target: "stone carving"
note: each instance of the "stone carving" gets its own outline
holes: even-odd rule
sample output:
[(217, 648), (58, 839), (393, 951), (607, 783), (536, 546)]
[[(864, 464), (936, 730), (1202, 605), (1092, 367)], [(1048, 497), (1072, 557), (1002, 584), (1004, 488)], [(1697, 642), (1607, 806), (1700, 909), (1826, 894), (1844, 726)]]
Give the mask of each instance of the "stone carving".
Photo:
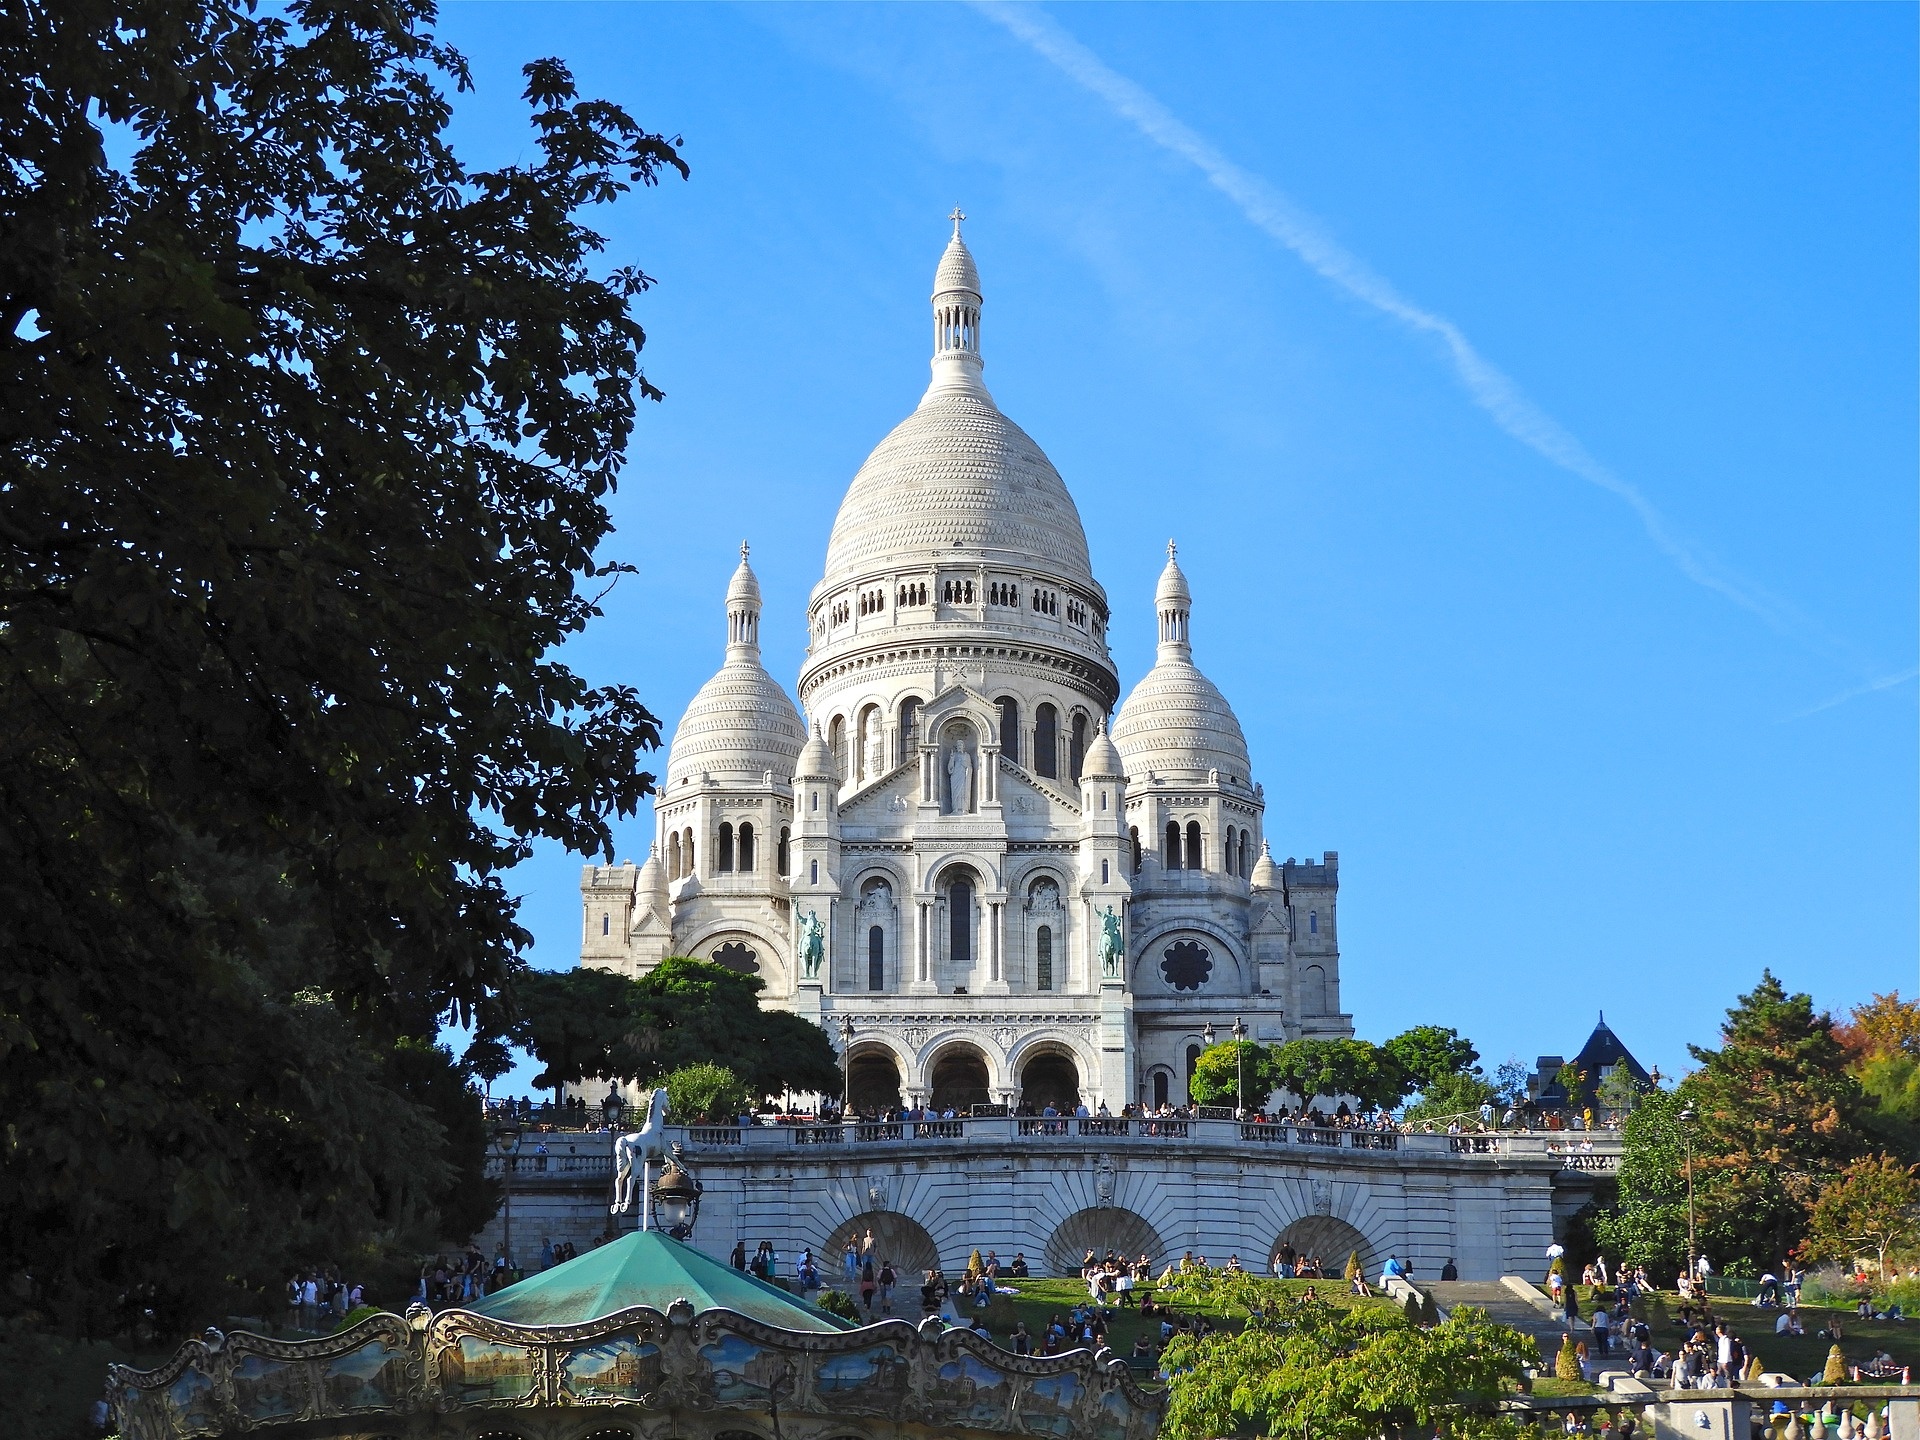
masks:
[(1117, 978), (1121, 973), (1121, 966), (1125, 951), (1121, 920), (1114, 908), (1109, 906), (1096, 910), (1102, 926), (1101, 952), (1104, 976)]
[(1011, 1026), (995, 1026), (990, 1033), (994, 1042), (1003, 1049), (1009, 1049), (1013, 1043), (1016, 1033)]
[(1100, 1206), (1112, 1205), (1115, 1194), (1116, 1180), (1112, 1159), (1102, 1156), (1096, 1174), (1096, 1193)]
[(918, 1025), (911, 1025), (904, 1030), (904, 1037), (908, 1045), (916, 1050), (925, 1044), (929, 1033), (927, 1027)]
[(869, 1180), (867, 1187), (868, 1210), (873, 1211), (885, 1211), (889, 1209), (889, 1189), (886, 1179), (877, 1177)]
[(905, 814), (909, 808), (909, 804), (905, 796), (896, 794), (888, 798), (887, 808), (890, 813), (897, 814)]
[[(632, 1210), (645, 1184), (645, 1170), (653, 1159), (664, 1157), (664, 1124), (667, 1108), (667, 1091), (661, 1087), (652, 1093), (646, 1119), (638, 1130), (618, 1137), (614, 1143), (615, 1174), (615, 1190), (610, 1212), (617, 1214)], [(641, 1186), (636, 1188), (634, 1172), (637, 1161), (642, 1170)]]
[(971, 813), (974, 809), (973, 796), (973, 761), (964, 741), (956, 739), (946, 762), (948, 804), (946, 813), (955, 815)]
[(800, 920), (800, 943), (804, 977), (810, 979), (817, 978), (823, 965), (824, 955), (824, 927), (817, 914), (810, 910), (803, 913)]
[(1330, 1214), (1332, 1201), (1330, 1184), (1326, 1180), (1315, 1178), (1311, 1183), (1311, 1197), (1313, 1210), (1316, 1215), (1326, 1216)]

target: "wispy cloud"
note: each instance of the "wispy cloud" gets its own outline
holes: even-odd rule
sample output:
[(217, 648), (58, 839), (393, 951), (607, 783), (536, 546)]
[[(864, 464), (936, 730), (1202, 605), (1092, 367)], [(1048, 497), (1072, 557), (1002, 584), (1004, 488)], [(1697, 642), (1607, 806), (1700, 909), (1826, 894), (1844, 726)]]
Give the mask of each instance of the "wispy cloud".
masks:
[(1782, 723), (1803, 719), (1836, 707), (1857, 698), (1895, 688), (1920, 677), (1920, 665), (1894, 673), (1884, 675), (1843, 691), (1819, 703), (1784, 717)]
[(1682, 536), (1638, 487), (1597, 460), (1576, 437), (1524, 394), (1511, 378), (1480, 354), (1452, 320), (1413, 303), (1271, 184), (1234, 163), (1141, 86), (1111, 68), (1037, 6), (978, 0), (975, 7), (1083, 88), (1100, 98), (1151, 142), (1195, 167), (1256, 226), (1345, 293), (1438, 343), (1469, 396), (1501, 430), (1559, 468), (1613, 495), (1632, 510), (1649, 539), (1686, 577), (1752, 613), (1779, 632), (1856, 665), (1860, 657), (1791, 604), (1726, 568)]

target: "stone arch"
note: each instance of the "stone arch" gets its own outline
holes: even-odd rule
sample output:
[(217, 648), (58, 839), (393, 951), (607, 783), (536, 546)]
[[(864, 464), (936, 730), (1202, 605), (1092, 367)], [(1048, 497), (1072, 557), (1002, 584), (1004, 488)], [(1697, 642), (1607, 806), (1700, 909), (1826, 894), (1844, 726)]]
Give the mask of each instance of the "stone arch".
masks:
[(1307, 966), (1302, 973), (1300, 984), (1300, 1012), (1306, 1016), (1317, 1016), (1327, 1012), (1327, 995), (1326, 972), (1322, 966), (1316, 964)]
[(900, 1212), (883, 1210), (862, 1212), (841, 1223), (829, 1234), (815, 1258), (823, 1277), (832, 1285), (843, 1281), (842, 1255), (849, 1237), (862, 1246), (867, 1231), (873, 1231), (876, 1275), (882, 1263), (891, 1260), (900, 1279), (894, 1296), (895, 1314), (917, 1319), (919, 1311), (918, 1284), (922, 1272), (940, 1265), (938, 1248), (930, 1233), (917, 1221)]
[(851, 1108), (860, 1113), (896, 1110), (903, 1106), (902, 1089), (905, 1068), (897, 1052), (883, 1042), (856, 1040), (848, 1058), (848, 1097)]
[(1278, 1234), (1264, 1258), (1269, 1262), (1282, 1243), (1290, 1243), (1298, 1253), (1317, 1256), (1328, 1279), (1340, 1279), (1350, 1255), (1357, 1252), (1363, 1274), (1373, 1274), (1376, 1252), (1364, 1233), (1348, 1222), (1329, 1215), (1316, 1214), (1295, 1219)]
[(1090, 1248), (1102, 1257), (1109, 1248), (1133, 1260), (1146, 1253), (1157, 1270), (1168, 1256), (1165, 1244), (1153, 1226), (1137, 1213), (1121, 1207), (1105, 1205), (1086, 1208), (1071, 1214), (1057, 1226), (1046, 1243), (1043, 1256), (1049, 1272), (1058, 1275), (1078, 1274), (1085, 1252)]
[[(788, 984), (786, 959), (781, 941), (750, 925), (744, 925), (732, 918), (720, 918), (685, 938), (684, 946), (674, 952), (728, 964), (714, 952), (730, 944), (742, 944), (752, 951), (756, 969), (745, 973), (758, 974), (766, 983), (766, 995), (781, 995), (787, 993)], [(728, 967), (739, 969), (737, 964)]]
[(1080, 1057), (1063, 1043), (1042, 1041), (1024, 1050), (1016, 1072), (1020, 1091), (1020, 1103), (1039, 1113), (1050, 1103), (1062, 1114), (1071, 1114), (1081, 1101), (1083, 1080)]
[[(1189, 915), (1175, 918), (1157, 927), (1150, 935), (1133, 935), (1133, 986), (1136, 994), (1207, 995), (1232, 995), (1248, 993), (1240, 947), (1224, 933), (1221, 927), (1207, 918)], [(1176, 989), (1162, 969), (1168, 946), (1184, 939), (1196, 939), (1204, 943), (1210, 968), (1203, 983), (1194, 990)]]
[(992, 1072), (989, 1060), (980, 1048), (968, 1041), (958, 1040), (945, 1044), (930, 1057), (926, 1069), (930, 1107), (936, 1110), (954, 1109), (958, 1114), (966, 1114), (972, 1105), (992, 1103)]

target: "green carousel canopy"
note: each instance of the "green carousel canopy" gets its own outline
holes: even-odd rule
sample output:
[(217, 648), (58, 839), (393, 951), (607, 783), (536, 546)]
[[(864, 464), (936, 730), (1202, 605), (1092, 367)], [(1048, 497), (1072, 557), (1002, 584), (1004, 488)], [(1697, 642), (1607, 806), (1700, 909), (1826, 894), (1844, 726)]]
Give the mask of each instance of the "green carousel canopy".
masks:
[(677, 1300), (685, 1298), (699, 1312), (724, 1309), (786, 1330), (831, 1333), (855, 1328), (853, 1324), (800, 1301), (778, 1287), (738, 1270), (658, 1230), (636, 1231), (503, 1290), (465, 1309), (469, 1313), (523, 1326), (577, 1325), (596, 1321), (624, 1310), (645, 1307), (664, 1312)]
[(636, 1440), (644, 1435), (735, 1440), (918, 1440), (997, 1435), (1079, 1440), (1152, 1440), (1164, 1398), (1140, 1389), (1108, 1351), (1023, 1358), (931, 1316), (917, 1327), (899, 1318), (853, 1327), (658, 1231), (628, 1235), (467, 1308), (375, 1315), (335, 1335), (293, 1343), (238, 1332), (187, 1343), (158, 1371), (113, 1367), (109, 1382), (115, 1419), (124, 1440), (169, 1440), (269, 1434), (297, 1440)]

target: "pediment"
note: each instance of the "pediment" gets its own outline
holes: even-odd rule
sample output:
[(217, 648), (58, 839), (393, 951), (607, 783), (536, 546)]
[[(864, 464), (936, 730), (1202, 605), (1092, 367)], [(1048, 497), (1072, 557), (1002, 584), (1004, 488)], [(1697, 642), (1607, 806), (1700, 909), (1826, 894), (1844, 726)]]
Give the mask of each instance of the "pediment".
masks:
[(877, 825), (898, 824), (911, 814), (918, 802), (919, 788), (919, 757), (917, 751), (911, 758), (887, 774), (861, 788), (842, 800), (839, 806), (839, 815), (843, 825)]
[(1079, 801), (1068, 789), (1031, 774), (1022, 767), (1001, 757), (1000, 761), (998, 791), (1002, 808), (1010, 823), (1022, 819), (1059, 824), (1078, 823), (1082, 813)]

